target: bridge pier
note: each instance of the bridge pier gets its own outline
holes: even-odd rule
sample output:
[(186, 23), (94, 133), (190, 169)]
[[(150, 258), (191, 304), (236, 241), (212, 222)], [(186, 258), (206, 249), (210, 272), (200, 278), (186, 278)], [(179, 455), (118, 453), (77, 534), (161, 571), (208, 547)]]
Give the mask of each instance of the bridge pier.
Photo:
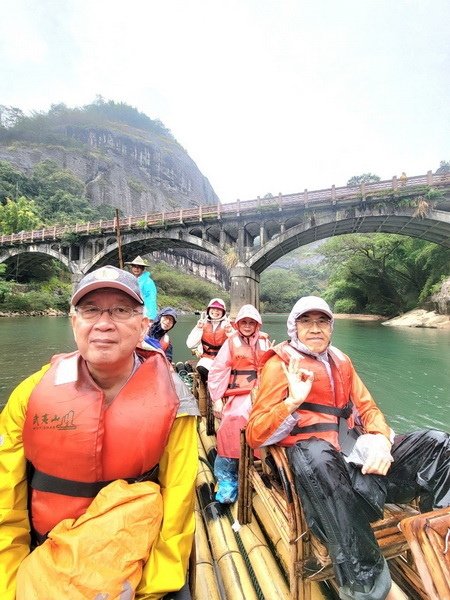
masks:
[(253, 304), (259, 311), (259, 291), (260, 275), (250, 268), (243, 266), (236, 266), (230, 270), (230, 302), (231, 300), (230, 316), (233, 320), (241, 307), (246, 304)]
[(77, 271), (78, 272), (72, 272), (71, 274), (72, 292), (73, 294), (77, 286), (83, 277), (85, 275), (81, 272)]

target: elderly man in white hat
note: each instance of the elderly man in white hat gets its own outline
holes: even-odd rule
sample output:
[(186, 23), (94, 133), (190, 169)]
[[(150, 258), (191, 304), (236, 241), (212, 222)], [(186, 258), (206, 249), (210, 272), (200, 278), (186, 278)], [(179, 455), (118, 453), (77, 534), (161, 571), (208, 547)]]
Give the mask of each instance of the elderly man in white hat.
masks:
[(370, 521), (381, 517), (385, 502), (404, 503), (420, 496), (420, 509), (424, 511), (450, 506), (450, 435), (439, 430), (423, 430), (396, 436), (355, 370), (348, 356), (330, 344), (334, 321), (331, 309), (323, 299), (314, 296), (302, 297), (294, 306), (287, 320), (288, 340), (266, 352), (258, 392), (247, 426), (247, 440), (252, 448), (278, 444), (285, 447), (309, 526), (327, 546), (332, 559), (340, 597), (344, 600), (395, 600), (405, 598), (404, 594), (391, 580), (390, 574), (370, 526)]
[(132, 274), (137, 278), (141, 294), (144, 301), (144, 314), (152, 322), (155, 320), (158, 312), (157, 305), (157, 289), (149, 271), (145, 268), (149, 266), (146, 260), (144, 260), (141, 256), (137, 256), (133, 261), (124, 263), (130, 266)]

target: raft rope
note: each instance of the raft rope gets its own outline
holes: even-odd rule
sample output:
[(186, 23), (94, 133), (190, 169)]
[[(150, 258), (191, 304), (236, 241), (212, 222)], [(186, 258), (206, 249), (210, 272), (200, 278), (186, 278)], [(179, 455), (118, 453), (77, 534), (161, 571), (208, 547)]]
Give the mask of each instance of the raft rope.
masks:
[[(257, 596), (259, 600), (266, 600), (262, 591), (260, 587), (254, 571), (249, 557), (247, 553), (238, 531), (237, 531), (232, 527), (232, 529), (239, 549), (246, 565), (248, 571)], [(234, 518), (229, 507), (226, 508), (226, 514), (230, 522), (231, 526), (234, 524)]]
[[(256, 593), (258, 600), (266, 600), (258, 582), (249, 557), (246, 551), (243, 543), (238, 532), (233, 528), (231, 527), (239, 549), (245, 563), (250, 576), (251, 581)], [(232, 526), (234, 522), (234, 518), (232, 514), (229, 506), (223, 505), (226, 509), (224, 511), (231, 525)], [(209, 467), (214, 478), (214, 472), (213, 467), (210, 461), (202, 457), (198, 459)]]

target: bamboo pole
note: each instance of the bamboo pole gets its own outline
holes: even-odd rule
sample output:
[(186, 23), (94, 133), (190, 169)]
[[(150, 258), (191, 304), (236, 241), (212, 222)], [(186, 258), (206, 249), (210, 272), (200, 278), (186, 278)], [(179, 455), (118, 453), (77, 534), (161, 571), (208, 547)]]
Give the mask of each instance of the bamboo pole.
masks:
[(264, 503), (262, 501), (259, 495), (255, 494), (253, 501), (254, 512), (262, 526), (266, 535), (270, 540), (273, 547), (277, 555), (277, 557), (280, 561), (285, 572), (287, 573), (289, 569), (289, 550), (288, 546), (283, 539), (277, 526)]
[[(252, 521), (252, 523), (241, 526), (237, 532), (242, 542), (249, 559), (260, 588), (263, 594), (264, 598), (273, 598), (279, 600), (289, 600), (290, 596), (289, 588), (275, 559), (269, 548), (262, 532), (256, 521)], [(232, 513), (236, 521), (238, 510), (235, 504), (232, 509)]]
[(240, 435), (240, 445), (241, 451), (239, 469), (238, 496), (238, 521), (243, 525), (250, 523), (252, 519), (252, 487), (250, 477), (250, 470), (253, 466), (253, 451), (251, 450), (246, 442), (245, 435), (245, 431), (243, 430)]
[(201, 380), (200, 375), (196, 372), (194, 372), (193, 383), (194, 381), (193, 392), (194, 395), (197, 399), (200, 413), (203, 418), (207, 415), (207, 395), (205, 385), (203, 381)]
[(216, 450), (216, 437), (213, 435), (208, 435), (207, 432), (206, 419), (202, 419), (199, 425), (199, 434), (201, 442), (206, 453), (208, 459), (212, 468), (213, 466), (217, 451)]
[(215, 571), (214, 563), (209, 546), (207, 534), (198, 503), (196, 503), (196, 532), (195, 536), (196, 544), (196, 577), (195, 596), (196, 600), (222, 600)]
[(208, 533), (212, 555), (218, 566), (226, 598), (230, 600), (259, 600), (254, 588), (243, 557), (238, 547), (234, 533), (224, 507), (219, 503), (215, 501), (212, 488), (214, 482), (212, 474), (206, 466), (206, 455), (203, 446), (199, 442), (199, 454), (202, 459), (202, 465), (197, 478), (197, 494), (202, 514)]

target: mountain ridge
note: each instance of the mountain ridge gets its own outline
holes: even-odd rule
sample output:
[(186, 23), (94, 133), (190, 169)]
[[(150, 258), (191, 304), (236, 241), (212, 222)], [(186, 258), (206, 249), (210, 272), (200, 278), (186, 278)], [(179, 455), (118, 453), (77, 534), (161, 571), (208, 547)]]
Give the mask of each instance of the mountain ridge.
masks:
[(89, 105), (71, 110), (63, 105), (56, 105), (47, 113), (37, 113), (28, 118), (19, 110), (17, 118), (7, 126), (0, 124), (0, 160), (8, 162), (26, 174), (31, 172), (35, 165), (46, 160), (52, 160), (62, 168), (70, 171), (85, 183), (85, 195), (93, 206), (105, 204), (118, 208), (126, 216), (136, 216), (151, 212), (192, 207), (202, 204), (214, 204), (220, 201), (209, 181), (200, 171), (185, 149), (179, 144), (169, 130), (159, 121), (154, 121), (145, 115), (122, 103), (107, 102)]

